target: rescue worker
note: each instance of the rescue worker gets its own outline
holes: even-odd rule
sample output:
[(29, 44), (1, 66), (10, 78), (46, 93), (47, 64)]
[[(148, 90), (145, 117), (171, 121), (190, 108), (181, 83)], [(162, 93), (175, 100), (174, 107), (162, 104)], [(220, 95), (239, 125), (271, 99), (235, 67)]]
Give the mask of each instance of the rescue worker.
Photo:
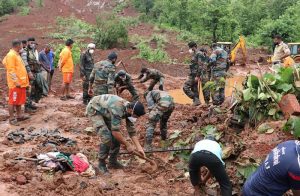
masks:
[(173, 97), (170, 96), (167, 92), (159, 90), (153, 90), (145, 94), (145, 98), (147, 102), (148, 108), (150, 112), (148, 121), (146, 125), (146, 134), (145, 145), (145, 149), (151, 149), (152, 147), (152, 143), (154, 131), (157, 123), (160, 121), (160, 128), (161, 138), (163, 141), (167, 139), (167, 123), (175, 107)]
[(193, 41), (189, 43), (188, 42), (189, 52), (192, 56), (191, 63), (189, 67), (190, 68), (190, 72), (187, 80), (184, 84), (183, 89), (184, 93), (191, 99), (193, 100), (193, 105), (196, 106), (200, 105), (199, 94), (198, 84), (200, 79), (200, 70), (201, 60), (200, 55), (202, 55), (202, 53), (201, 52), (197, 50), (197, 44)]
[(273, 69), (275, 69), (275, 70), (282, 66), (282, 64), (286, 58), (290, 56), (291, 52), (287, 44), (286, 44), (282, 41), (282, 37), (279, 35), (275, 35), (273, 41), (275, 47), (274, 49), (274, 53), (272, 59)]
[(87, 50), (81, 55), (80, 60), (80, 76), (83, 82), (82, 84), (83, 88), (83, 102), (85, 105), (90, 101), (91, 97), (88, 93), (89, 83), (89, 79), (92, 71), (94, 67), (94, 59), (93, 55), (95, 51), (95, 44), (91, 43), (89, 45), (88, 43)]
[(210, 69), (209, 68), (209, 63), (210, 59), (208, 55), (207, 54), (207, 50), (203, 48), (202, 47), (199, 51), (200, 63), (200, 68), (199, 66), (200, 72), (200, 77), (199, 77), (202, 84), (202, 90), (204, 98), (205, 103), (208, 104), (209, 104), (210, 98), (210, 90), (208, 89), (203, 89), (206, 83), (210, 81), (211, 73)]
[(132, 96), (132, 99), (137, 101), (139, 98), (139, 96), (134, 86), (133, 87), (131, 76), (123, 70), (121, 70), (116, 74), (115, 79), (115, 85), (117, 92), (118, 96), (119, 95), (125, 90), (128, 90)]
[(225, 50), (221, 48), (215, 43), (213, 43), (212, 46), (213, 51), (210, 57), (210, 64), (211, 76), (211, 80), (216, 82), (216, 88), (217, 89), (212, 92), (211, 91), (213, 103), (215, 105), (220, 105), (224, 102), (225, 98), (225, 81), (227, 66), (228, 54)]
[(30, 94), (25, 105), (25, 111), (30, 113), (37, 107), (33, 106), (32, 101), (36, 102), (37, 103), (43, 96), (47, 96), (48, 94), (48, 84), (42, 73), (42, 67), (40, 62), (39, 61), (39, 54), (37, 50), (37, 44), (35, 40), (35, 38), (29, 38), (28, 41), (28, 46), (26, 51), (27, 53), (27, 62), (31, 73), (29, 74), (29, 78), (31, 74), (33, 75), (33, 79), (30, 80), (31, 87)]
[(243, 196), (251, 196), (266, 195), (279, 196), (284, 195), (288, 190), (292, 190), (294, 196), (300, 196), (300, 165), (299, 161), (300, 151), (300, 141), (296, 140), (290, 140), (281, 143), (274, 148), (267, 156), (264, 162), (260, 166), (247, 180), (244, 185), (243, 190)]
[[(5, 66), (7, 74), (7, 83), (9, 90), (8, 111), (9, 109), (9, 123), (12, 125), (18, 125), (18, 122), (28, 119), (29, 117), (22, 114), (21, 110), (21, 106), (25, 104), (26, 98), (26, 89), (29, 85), (29, 81), (26, 69), (21, 57), (19, 53), (22, 48), (20, 40), (13, 40), (12, 45), (12, 49), (8, 53), (3, 60), (3, 63)], [(17, 114), (15, 119), (14, 112), (15, 110)]]
[(63, 79), (62, 97), (60, 99), (64, 101), (65, 101), (68, 99), (74, 99), (74, 97), (70, 95), (70, 86), (72, 81), (74, 70), (74, 65), (72, 55), (72, 49), (74, 42), (72, 39), (68, 39), (65, 44), (65, 47), (61, 52), (59, 56), (60, 57), (59, 64), (59, 69), (62, 73)]
[[(145, 154), (139, 142), (134, 128), (134, 124), (137, 118), (145, 114), (145, 112), (143, 104), (137, 101), (129, 102), (116, 95), (105, 94), (105, 95), (94, 96), (88, 104), (86, 109), (86, 113), (93, 123), (93, 126), (96, 132), (100, 137), (101, 141), (100, 145), (99, 160), (99, 169), (103, 174), (107, 174), (108, 170), (106, 166), (106, 160), (110, 152), (109, 163), (109, 167), (117, 169), (123, 168), (123, 166), (117, 161), (117, 157), (120, 149), (120, 144), (123, 144), (129, 152), (133, 152), (136, 149), (140, 153), (145, 156)], [(133, 142), (134, 146), (131, 145), (124, 137), (120, 131), (122, 118), (126, 120), (126, 126), (128, 133), (131, 138)]]
[(163, 90), (164, 82), (165, 77), (164, 76), (161, 72), (155, 69), (143, 68), (142, 67), (141, 73), (138, 78), (142, 84), (150, 79), (151, 79), (150, 85), (149, 86), (147, 90), (147, 92), (152, 91), (154, 87), (158, 82), (159, 84), (159, 90)]
[[(200, 195), (200, 189), (207, 181), (211, 176), (215, 177), (220, 186), (221, 190), (221, 196), (232, 196), (232, 186), (229, 178), (226, 172), (225, 168), (225, 164), (222, 159), (222, 151), (221, 147), (215, 140), (214, 135), (209, 135), (203, 140), (197, 142), (191, 154), (189, 162), (189, 170), (190, 178), (191, 182), (194, 187), (195, 191), (194, 195)], [(206, 174), (201, 175), (202, 172), (200, 172), (202, 168), (205, 169), (206, 167)]]
[(88, 91), (89, 95), (93, 95), (95, 96), (105, 94), (114, 94), (114, 80), (116, 68), (117, 55), (114, 51), (108, 55), (108, 56), (107, 60), (101, 61), (98, 63), (96, 63), (91, 73), (89, 80), (89, 89)]

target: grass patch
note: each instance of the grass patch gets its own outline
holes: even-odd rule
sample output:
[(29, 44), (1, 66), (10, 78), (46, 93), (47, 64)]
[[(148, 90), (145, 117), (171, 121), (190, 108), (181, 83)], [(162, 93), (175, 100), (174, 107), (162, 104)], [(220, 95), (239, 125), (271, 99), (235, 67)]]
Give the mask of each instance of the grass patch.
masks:
[(134, 17), (119, 17), (119, 20), (127, 27), (135, 27), (139, 25), (140, 24), (140, 20), (138, 18)]
[(44, 7), (44, 0), (35, 0), (36, 5), (41, 8), (42, 7)]
[(144, 59), (150, 62), (170, 62), (169, 56), (168, 55), (166, 51), (161, 47), (155, 48), (157, 49), (153, 49), (148, 45), (150, 44), (146, 42), (142, 42), (138, 44), (137, 47), (140, 51), (138, 56), (136, 57)]
[(23, 16), (29, 15), (30, 11), (31, 10), (29, 6), (21, 6), (19, 9), (19, 14)]

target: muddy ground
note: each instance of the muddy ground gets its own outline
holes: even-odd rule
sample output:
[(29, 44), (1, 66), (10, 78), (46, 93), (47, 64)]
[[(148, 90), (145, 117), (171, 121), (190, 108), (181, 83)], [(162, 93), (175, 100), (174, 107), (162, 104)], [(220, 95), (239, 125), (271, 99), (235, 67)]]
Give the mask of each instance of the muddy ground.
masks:
[[(23, 128), (27, 132), (31, 129), (39, 130), (43, 129), (60, 131), (61, 135), (77, 141), (77, 145), (73, 147), (58, 146), (59, 150), (67, 152), (83, 152), (93, 164), (97, 165), (97, 155), (99, 140), (98, 136), (86, 134), (85, 128), (92, 126), (88, 119), (84, 115), (85, 108), (82, 102), (78, 65), (77, 65), (72, 89), (76, 99), (72, 101), (61, 102), (59, 98), (59, 93), (61, 85), (61, 75), (58, 70), (54, 73), (53, 88), (57, 93), (49, 95), (38, 103), (39, 110), (19, 127), (9, 126), (7, 119), (7, 90), (4, 69), (0, 69), (1, 78), (0, 87), (0, 110), (1, 114), (0, 129), (0, 195), (148, 195), (191, 195), (193, 190), (179, 157), (170, 160), (170, 153), (157, 153), (150, 156), (158, 163), (159, 167), (155, 173), (149, 174), (145, 172), (145, 163), (139, 159), (128, 155), (123, 155), (119, 157), (127, 167), (123, 170), (111, 170), (112, 175), (108, 177), (99, 175), (95, 178), (85, 178), (71, 172), (67, 173), (47, 173), (37, 170), (37, 165), (33, 162), (27, 161), (15, 161), (14, 157), (23, 156), (30, 157), (38, 153), (48, 152), (52, 148), (41, 146), (46, 138), (39, 138), (19, 145), (7, 140), (8, 133)], [(181, 130), (181, 139), (184, 140), (205, 125), (214, 124), (223, 135), (221, 142), (226, 147), (230, 147), (236, 151), (234, 156), (227, 160), (227, 170), (233, 183), (235, 193), (239, 195), (242, 185), (242, 180), (237, 175), (235, 161), (242, 157), (250, 157), (257, 160), (262, 160), (269, 151), (277, 144), (291, 137), (280, 131), (276, 131), (270, 134), (259, 134), (248, 128), (237, 134), (234, 130), (228, 129), (225, 123), (230, 118), (230, 113), (216, 114), (208, 119), (208, 107), (200, 106), (196, 108), (189, 105), (176, 104), (176, 108), (170, 119), (168, 134), (170, 135), (177, 130)], [(38, 8), (32, 1), (30, 15), (21, 17), (17, 12), (7, 17), (0, 24), (0, 58), (2, 59), (9, 49), (11, 40), (17, 38), (25, 38), (34, 35), (41, 45), (51, 42), (58, 42), (58, 40), (51, 40), (48, 36), (49, 32), (55, 31), (55, 22), (56, 16), (68, 16), (72, 15), (91, 23), (95, 23), (95, 15), (104, 10), (112, 9), (115, 5), (112, 1), (70, 0), (46, 0), (44, 8)], [(138, 50), (130, 48), (104, 50), (98, 50), (95, 55), (96, 61), (104, 59), (109, 52), (113, 50), (117, 51), (120, 57), (126, 64), (129, 72), (136, 77), (143, 64), (161, 70), (166, 76), (166, 90), (181, 89), (188, 72), (188, 66), (183, 63), (188, 56), (186, 44), (176, 40), (176, 33), (165, 30), (158, 32), (153, 25), (142, 23), (129, 29), (129, 34), (149, 37), (154, 33), (163, 33), (168, 39), (166, 50), (175, 63), (170, 64), (156, 63), (149, 63), (141, 59), (130, 59), (138, 54)], [(252, 50), (248, 51), (248, 65), (244, 67), (237, 65), (229, 70), (232, 75), (244, 76), (249, 72), (259, 74), (255, 62), (258, 58), (267, 56), (267, 52), (263, 50)], [(147, 115), (138, 120), (136, 128), (142, 144), (144, 139)], [(127, 16), (137, 17), (138, 13), (131, 7), (127, 7), (121, 14)], [(217, 189), (213, 180), (208, 183), (211, 195), (216, 195)], [(141, 96), (146, 85), (141, 84), (135, 84)], [(159, 133), (157, 132), (154, 143), (156, 147), (160, 147)], [(25, 184), (21, 185), (17, 183), (20, 176), (25, 176)], [(128, 93), (123, 93), (123, 98), (129, 98)], [(263, 66), (263, 71), (268, 70), (267, 66)], [(202, 138), (200, 134), (196, 134), (198, 139)], [(193, 145), (195, 141), (191, 140), (189, 144)]]

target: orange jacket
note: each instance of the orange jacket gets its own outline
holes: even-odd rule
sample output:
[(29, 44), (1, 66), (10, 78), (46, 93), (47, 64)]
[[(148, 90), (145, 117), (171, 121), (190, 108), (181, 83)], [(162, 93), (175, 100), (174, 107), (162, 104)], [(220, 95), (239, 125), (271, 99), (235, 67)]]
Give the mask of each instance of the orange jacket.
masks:
[(9, 89), (15, 88), (18, 83), (21, 87), (25, 87), (29, 86), (29, 80), (27, 72), (24, 64), (20, 55), (15, 50), (11, 49), (8, 53), (3, 60), (3, 64), (5, 65), (7, 72), (7, 82)]
[(74, 72), (74, 66), (72, 57), (72, 53), (70, 47), (67, 46), (61, 51), (60, 56), (60, 63), (62, 68), (62, 72), (65, 73), (67, 72), (72, 73)]

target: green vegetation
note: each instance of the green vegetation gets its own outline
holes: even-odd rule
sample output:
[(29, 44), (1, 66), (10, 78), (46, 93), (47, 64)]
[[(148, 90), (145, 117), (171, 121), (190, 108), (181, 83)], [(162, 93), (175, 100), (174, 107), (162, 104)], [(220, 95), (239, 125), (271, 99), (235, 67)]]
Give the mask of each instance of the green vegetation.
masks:
[(30, 11), (30, 7), (26, 6), (23, 6), (18, 9), (20, 9), (19, 14), (23, 16), (28, 15), (29, 15)]
[(60, 39), (64, 40), (71, 37), (72, 38), (76, 39), (89, 38), (93, 38), (94, 34), (94, 26), (81, 20), (76, 18), (75, 16), (70, 16), (72, 17), (57, 17), (56, 21), (58, 28), (55, 33), (50, 33), (50, 37), (56, 39)]
[(3, 15), (11, 13), (16, 10), (17, 7), (24, 6), (28, 4), (29, 0), (1, 0), (0, 3), (0, 16), (4, 16)]
[(127, 45), (128, 41), (128, 32), (124, 23), (120, 20), (111, 15), (104, 17), (97, 17), (97, 21), (94, 38), (97, 47), (104, 49), (115, 47), (119, 45), (123, 46), (124, 47)]
[[(300, 0), (256, 0), (252, 1), (248, 0), (163, 0), (132, 0), (133, 5), (142, 13), (141, 20), (149, 20), (161, 25), (173, 27), (183, 31), (179, 34), (178, 38), (185, 41), (195, 39), (203, 43), (209, 43), (213, 41), (235, 41), (241, 33), (243, 34), (251, 45), (255, 46), (262, 45), (271, 45), (271, 37), (275, 34), (281, 34), (287, 42), (300, 40)], [(196, 38), (201, 37), (201, 39)]]
[(39, 7), (43, 7), (44, 5), (44, 0), (35, 0), (36, 5)]
[(276, 119), (281, 119), (282, 115), (277, 103), (281, 100), (282, 96), (283, 96), (289, 93), (295, 94), (296, 96), (300, 96), (300, 91), (296, 87), (294, 83), (294, 72), (297, 72), (292, 68), (280, 68), (279, 72), (274, 74), (267, 73), (262, 76), (262, 78), (253, 75), (249, 75), (248, 77), (243, 91), (238, 93), (237, 100), (238, 100), (238, 104), (235, 110), (235, 115), (240, 122), (247, 120), (251, 123), (250, 124), (255, 126), (259, 123), (269, 118)]

